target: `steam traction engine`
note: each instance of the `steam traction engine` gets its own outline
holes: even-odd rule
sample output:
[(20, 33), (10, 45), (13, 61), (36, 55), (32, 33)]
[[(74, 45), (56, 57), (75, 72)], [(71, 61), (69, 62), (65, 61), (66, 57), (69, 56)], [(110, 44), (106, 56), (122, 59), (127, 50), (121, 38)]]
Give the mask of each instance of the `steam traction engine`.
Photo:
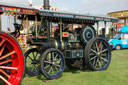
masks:
[[(36, 46), (36, 48), (32, 48), (26, 51), (23, 58), (23, 55), (21, 49), (16, 40), (12, 35), (2, 32), (0, 32), (0, 84), (5, 85), (19, 85), (24, 73), (24, 66), (25, 68), (26, 73), (27, 73), (32, 76), (38, 75), (42, 72), (46, 78), (51, 79), (55, 79), (60, 77), (61, 76), (64, 69), (65, 65), (69, 68), (72, 69), (76, 68), (80, 68), (80, 69), (86, 66), (90, 69), (95, 71), (99, 71), (107, 69), (110, 63), (111, 58), (111, 54), (109, 46), (105, 39), (98, 37), (96, 37), (96, 32), (94, 28), (93, 27), (94, 24), (99, 22), (100, 21), (109, 22), (114, 22), (118, 20), (115, 18), (107, 17), (103, 17), (87, 15), (74, 14), (72, 13), (58, 12), (46, 10), (40, 10), (34, 9), (30, 7), (20, 7), (12, 6), (0, 5), (0, 15), (4, 13), (10, 14), (14, 16), (14, 20), (15, 32), (11, 33), (12, 34), (16, 37), (18, 37), (17, 34), (20, 35), (20, 32), (24, 21), (26, 25), (28, 20), (29, 21), (34, 21), (35, 25), (31, 27), (32, 33), (31, 35), (26, 38), (28, 38), (27, 43), (31, 45), (32, 46)], [(21, 24), (16, 24), (16, 19), (17, 17), (20, 21), (21, 19)], [(57, 29), (53, 31), (51, 27), (55, 25), (57, 25)], [(74, 23), (75, 24), (79, 25), (79, 27), (74, 27)], [(24, 56), (25, 57), (25, 65), (24, 63)], [(28, 29), (28, 35), (29, 33), (30, 29), (29, 31)], [(48, 6), (46, 5), (46, 7), (50, 7)]]
[[(96, 36), (96, 32), (93, 26), (94, 24), (99, 22), (100, 21), (109, 22), (113, 22), (117, 21), (117, 19), (109, 17), (103, 17), (87, 15), (73, 14), (72, 13), (58, 12), (46, 10), (40, 10), (40, 15), (37, 15), (36, 20), (40, 22), (41, 23), (37, 25), (32, 27), (32, 33), (31, 37), (28, 37), (28, 41), (27, 42), (28, 44), (36, 46), (36, 48), (29, 49), (25, 54), (26, 67), (26, 71), (29, 75), (34, 76), (38, 75), (42, 72), (44, 76), (49, 79), (55, 79), (60, 77), (64, 69), (65, 65), (70, 69), (78, 68), (82, 68), (86, 66), (90, 69), (96, 71), (101, 71), (107, 69), (110, 63), (111, 57), (111, 52), (109, 46), (107, 42), (104, 38), (98, 37)], [(57, 29), (52, 32), (53, 28), (51, 28), (55, 25), (57, 25)], [(75, 24), (79, 25), (79, 27), (74, 27), (74, 23)]]

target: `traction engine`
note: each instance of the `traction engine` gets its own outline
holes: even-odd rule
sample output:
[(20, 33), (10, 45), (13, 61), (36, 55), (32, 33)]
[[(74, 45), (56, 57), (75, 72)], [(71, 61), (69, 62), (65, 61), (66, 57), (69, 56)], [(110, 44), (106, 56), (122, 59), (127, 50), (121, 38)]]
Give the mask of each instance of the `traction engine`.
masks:
[[(61, 76), (64, 69), (65, 65), (70, 69), (82, 69), (86, 67), (92, 70), (97, 71), (106, 70), (109, 65), (111, 58), (111, 52), (109, 46), (109, 45), (106, 40), (100, 37), (96, 37), (96, 32), (92, 25), (94, 24), (85, 24), (80, 26), (80, 28), (73, 28), (73, 27), (76, 22), (71, 25), (66, 23), (62, 20), (58, 21), (58, 29), (57, 29), (52, 33), (51, 28), (49, 28), (50, 24), (54, 23), (45, 19), (43, 19), (40, 28), (37, 25), (38, 33), (37, 35), (36, 32), (36, 26), (32, 28), (33, 35), (30, 37), (28, 37), (28, 41), (27, 42), (28, 44), (36, 46), (36, 48), (32, 48), (27, 51), (26, 50), (25, 56), (26, 66), (26, 73), (27, 73), (32, 76), (36, 76), (40, 74), (41, 73), (43, 73), (44, 76), (49, 79), (55, 79), (60, 77)], [(47, 21), (43, 21), (44, 20), (46, 20)], [(61, 22), (63, 21), (64, 23)], [(55, 37), (50, 37), (53, 36)], [(72, 29), (71, 27), (72, 25)], [(31, 68), (30, 66), (31, 64)]]

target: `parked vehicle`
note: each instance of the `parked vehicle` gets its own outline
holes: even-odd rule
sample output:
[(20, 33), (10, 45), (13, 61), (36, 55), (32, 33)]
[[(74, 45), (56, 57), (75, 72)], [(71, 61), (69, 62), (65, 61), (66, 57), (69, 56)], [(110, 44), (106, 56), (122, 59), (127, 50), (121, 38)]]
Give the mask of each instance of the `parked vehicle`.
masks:
[(113, 38), (109, 40), (109, 45), (110, 45), (112, 49), (120, 50), (121, 49), (128, 48), (128, 26), (124, 26), (119, 29), (121, 30), (116, 33), (118, 34), (115, 34)]

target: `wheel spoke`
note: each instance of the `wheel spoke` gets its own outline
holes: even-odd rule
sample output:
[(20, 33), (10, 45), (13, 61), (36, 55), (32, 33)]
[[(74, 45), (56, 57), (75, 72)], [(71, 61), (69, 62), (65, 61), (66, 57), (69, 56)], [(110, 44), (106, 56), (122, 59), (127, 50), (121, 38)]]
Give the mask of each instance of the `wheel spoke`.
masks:
[(98, 46), (97, 43), (98, 42), (94, 43), (96, 44), (97, 53), (98, 52), (100, 51)]
[(100, 41), (100, 48), (101, 46), (100, 51), (102, 51), (103, 47), (102, 41)]
[(11, 60), (13, 59), (10, 59), (2, 62), (0, 62), (0, 65), (8, 63), (13, 61)]
[(101, 54), (102, 57), (105, 57), (107, 55), (105, 54)]
[(13, 55), (13, 54), (17, 52), (13, 51), (1, 57), (0, 60), (1, 60), (8, 57), (9, 56)]
[(89, 60), (93, 60), (98, 57), (96, 56), (93, 57)]
[(33, 72), (35, 68), (33, 64), (32, 63), (32, 67), (31, 72)]
[(43, 61), (48, 64), (52, 64), (52, 62), (48, 61)]
[(96, 59), (94, 59), (93, 63), (93, 67), (94, 65), (95, 67)]
[(56, 57), (54, 52), (52, 53), (53, 61), (57, 60), (56, 59), (55, 57)]
[(5, 44), (0, 51), (0, 57), (2, 55), (5, 48)]
[(104, 63), (101, 59), (100, 57), (100, 62), (103, 67)]
[(37, 54), (35, 60), (39, 60), (38, 55), (40, 58), (40, 55), (37, 51)]
[(59, 60), (56, 60), (56, 64), (59, 64), (57, 65), (61, 64), (61, 59), (57, 59)]
[(51, 52), (52, 57), (54, 60), (54, 52)]
[(32, 52), (33, 56), (34, 58), (34, 52)]
[(44, 67), (46, 69), (51, 66), (49, 65), (48, 65)]
[(106, 62), (108, 62), (108, 60), (102, 57), (101, 58), (102, 60)]
[(58, 56), (58, 54), (56, 54), (55, 59), (55, 61)]
[(31, 59), (34, 60), (35, 60), (35, 56), (34, 52), (32, 52)]
[(0, 69), (0, 72), (6, 76), (6, 77), (10, 78), (10, 75), (5, 72), (4, 70)]
[(29, 55), (28, 57), (32, 62), (33, 60)]
[(37, 67), (34, 63), (35, 72), (37, 72)]
[(7, 80), (3, 77), (0, 75), (0, 79), (1, 79), (6, 83), (9, 85), (13, 85), (9, 82), (7, 81), (9, 80)]
[(61, 59), (58, 59), (57, 62), (61, 62)]
[(95, 50), (96, 50), (96, 46), (95, 43), (93, 44), (92, 45), (94, 49)]
[(54, 74), (53, 66), (51, 72), (52, 70), (52, 74)]
[(95, 53), (96, 54), (98, 53), (94, 50), (92, 48), (91, 51)]
[(94, 56), (95, 55), (92, 51), (90, 54), (90, 56)]
[(59, 71), (57, 67), (55, 66), (56, 71), (58, 72)]
[(3, 45), (6, 40), (5, 39), (2, 39), (1, 43), (0, 41), (0, 47)]
[(101, 68), (101, 64), (98, 58), (98, 64), (99, 68)]
[(98, 53), (103, 53), (109, 50), (107, 49), (105, 49), (102, 51)]
[(60, 68), (62, 66), (59, 65), (55, 65)]
[(37, 51), (35, 57), (39, 54), (38, 53)]
[(13, 70), (17, 70), (19, 68), (14, 67), (2, 66), (0, 66), (0, 69), (8, 69)]
[(50, 73), (53, 67), (51, 65), (51, 67), (48, 72), (48, 75)]
[(98, 59), (97, 57), (95, 64), (95, 68), (97, 68), (98, 60)]
[(38, 54), (38, 52), (32, 52), (35, 53), (34, 55), (34, 59), (35, 61)]

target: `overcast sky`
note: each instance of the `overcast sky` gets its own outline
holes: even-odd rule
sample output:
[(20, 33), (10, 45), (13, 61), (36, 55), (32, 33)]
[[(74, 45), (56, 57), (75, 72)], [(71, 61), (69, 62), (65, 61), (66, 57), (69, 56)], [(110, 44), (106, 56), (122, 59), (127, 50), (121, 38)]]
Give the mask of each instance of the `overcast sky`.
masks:
[[(94, 14), (105, 15), (109, 12), (123, 10), (128, 10), (128, 0), (50, 0), (50, 5), (53, 6), (58, 7), (60, 10), (73, 12), (84, 13), (82, 14), (87, 13)], [(0, 0), (0, 3), (4, 4), (5, 3), (19, 5), (27, 5), (29, 4), (29, 0)], [(43, 5), (43, 0), (33, 0), (33, 5)]]

